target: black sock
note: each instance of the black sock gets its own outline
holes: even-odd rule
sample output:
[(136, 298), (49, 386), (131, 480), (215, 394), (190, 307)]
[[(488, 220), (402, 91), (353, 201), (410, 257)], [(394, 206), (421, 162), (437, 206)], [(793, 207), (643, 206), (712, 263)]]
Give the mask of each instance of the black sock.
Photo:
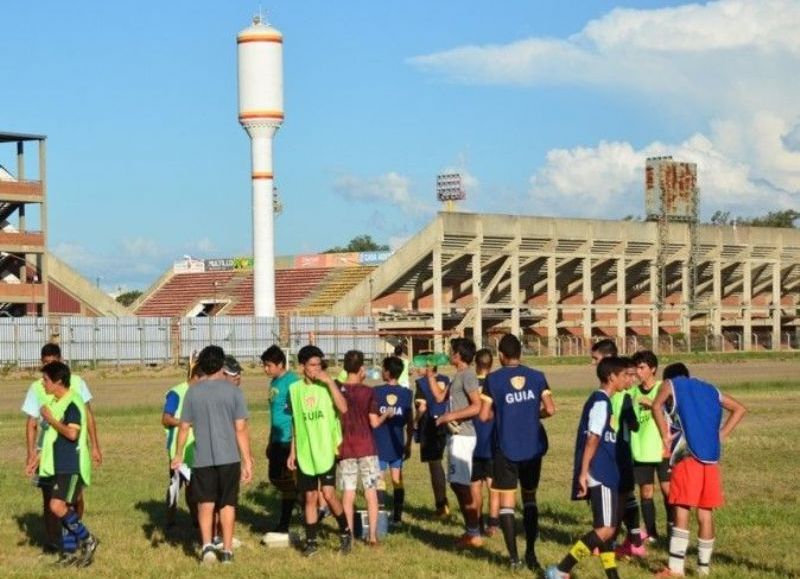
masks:
[(605, 548), (606, 543), (600, 539), (594, 531), (591, 531), (578, 540), (570, 549), (568, 553), (558, 565), (558, 570), (564, 573), (569, 573), (576, 564), (582, 559), (591, 555), (594, 548), (599, 550)]
[(510, 508), (502, 508), (500, 511), (499, 522), (507, 549), (511, 560), (515, 561), (519, 560), (516, 542), (516, 538), (514, 514), (514, 510)]
[(344, 511), (335, 517), (339, 527), (340, 534), (350, 533), (350, 531), (345, 514), (344, 515)]
[(489, 516), (487, 519), (487, 526), (492, 527), (499, 527), (500, 523), (499, 518), (497, 517), (493, 517)]
[(440, 510), (446, 506), (448, 506), (448, 501), (445, 497), (445, 499), (438, 501), (436, 501), (435, 505), (437, 510)]
[(385, 508), (386, 500), (386, 491), (384, 490), (378, 490), (377, 493), (377, 497), (378, 501), (379, 509), (383, 509)]
[(296, 501), (294, 498), (284, 498), (281, 503), (281, 514), (277, 529), (278, 532), (287, 532), (291, 521), (292, 512), (293, 512)]
[(669, 503), (667, 495), (663, 495), (663, 501), (666, 515), (667, 523), (667, 536), (670, 537), (671, 528), (674, 523), (673, 516), (673, 509)]
[(624, 514), (624, 522), (628, 532), (628, 537), (633, 545), (637, 547), (641, 546), (642, 543), (640, 529), (639, 507), (635, 497), (630, 496), (626, 502)]
[(401, 522), (404, 508), (405, 494), (405, 488), (395, 488), (393, 494), (393, 522)]
[(538, 508), (537, 503), (529, 503), (524, 505), (523, 516), (523, 526), (526, 536), (526, 551), (533, 551), (539, 533)]
[(306, 538), (307, 542), (312, 543), (316, 543), (318, 526), (318, 523), (305, 523), (306, 534)]
[(656, 524), (656, 513), (654, 503), (652, 498), (648, 499), (643, 499), (641, 502), (642, 515), (644, 520), (646, 530), (649, 536), (653, 537), (657, 537), (658, 535)]

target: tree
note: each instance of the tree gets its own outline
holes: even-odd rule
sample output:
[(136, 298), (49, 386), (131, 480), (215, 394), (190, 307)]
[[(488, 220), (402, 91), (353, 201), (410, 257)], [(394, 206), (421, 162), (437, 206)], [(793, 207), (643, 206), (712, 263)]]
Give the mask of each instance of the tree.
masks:
[(730, 214), (730, 212), (717, 210), (713, 214), (710, 219), (710, 224), (719, 226), (732, 225), (732, 220)]
[(800, 219), (800, 212), (791, 209), (769, 212), (765, 215), (757, 217), (747, 218), (740, 217), (732, 218), (730, 212), (717, 210), (710, 218), (710, 224), (720, 226), (728, 226), (736, 224), (760, 227), (794, 228), (798, 226), (794, 223)]
[(329, 249), (322, 253), (335, 253), (358, 252), (385, 251), (389, 251), (389, 246), (385, 244), (379, 244), (372, 239), (371, 235), (365, 234), (354, 237), (345, 247), (337, 246)]
[(144, 293), (139, 290), (132, 290), (120, 294), (116, 297), (116, 301), (124, 306), (128, 307), (137, 299)]

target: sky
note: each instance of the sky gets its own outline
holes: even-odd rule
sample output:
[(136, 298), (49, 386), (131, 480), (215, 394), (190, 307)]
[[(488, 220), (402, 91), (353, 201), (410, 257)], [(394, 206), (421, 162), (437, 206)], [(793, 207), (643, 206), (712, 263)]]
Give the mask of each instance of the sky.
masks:
[[(468, 197), (460, 209), (483, 212), (611, 219), (644, 214), (643, 171), (647, 156), (668, 155), (698, 164), (702, 216), (721, 210), (745, 217), (800, 206), (800, 3), (795, 0), (723, 0), (708, 2), (506, 0), (502, 3), (451, 1), (283, 0), (260, 3), (267, 20), (284, 34), (285, 122), (275, 137), (274, 172), (284, 211), (276, 219), (276, 252), (281, 255), (319, 252), (365, 233), (396, 248), (432, 219), (439, 207), (435, 199), (435, 176), (446, 171), (462, 172)], [(0, 41), (0, 130), (47, 135), (49, 248), (57, 255), (107, 290), (148, 288), (176, 259), (252, 255), (249, 139), (237, 122), (236, 35), (259, 10), (258, 2), (195, 0), (120, 2), (89, 0), (83, 2), (4, 0)], [(0, 164), (14, 170), (13, 148), (0, 146)]]

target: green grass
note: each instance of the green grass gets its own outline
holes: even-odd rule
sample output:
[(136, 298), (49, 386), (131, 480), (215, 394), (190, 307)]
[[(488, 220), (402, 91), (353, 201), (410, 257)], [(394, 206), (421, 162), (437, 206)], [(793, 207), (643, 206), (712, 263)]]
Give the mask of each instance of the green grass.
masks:
[[(206, 572), (197, 567), (194, 539), (185, 514), (179, 519), (185, 529), (170, 537), (164, 536), (162, 498), (165, 488), (167, 466), (157, 404), (113, 405), (113, 391), (92, 383), (106, 407), (98, 404), (97, 415), (106, 463), (95, 471), (94, 485), (87, 491), (86, 523), (102, 540), (94, 565), (88, 570), (57, 571), (65, 575), (175, 577), (213, 574), (235, 577), (274, 575), (280, 577), (479, 577), (506, 573), (502, 537), (490, 538), (485, 547), (471, 554), (458, 554), (451, 545), (461, 531), (456, 516), (444, 523), (431, 520), (432, 499), (427, 474), (415, 455), (405, 469), (408, 506), (405, 531), (388, 537), (380, 551), (357, 545), (351, 555), (343, 558), (335, 553), (336, 535), (330, 522), (321, 554), (308, 561), (292, 550), (266, 549), (258, 544), (259, 536), (273, 520), (266, 514), (278, 508), (275, 492), (266, 485), (266, 461), (263, 455), (267, 432), (266, 393), (264, 388), (246, 388), (251, 411), (251, 437), (256, 463), (256, 481), (243, 491), (236, 535), (245, 541), (233, 567)], [(746, 404), (750, 412), (724, 448), (723, 468), (727, 505), (717, 513), (717, 546), (713, 562), (714, 577), (800, 577), (800, 559), (792, 531), (800, 516), (796, 480), (800, 467), (800, 456), (786, 438), (794, 432), (800, 410), (800, 379), (777, 382), (751, 382), (726, 386), (726, 390)], [(40, 556), (40, 495), (23, 476), (23, 419), (7, 405), (0, 413), (0, 440), (4, 449), (0, 457), (0, 545), (0, 567), (4, 576), (38, 577), (50, 572), (49, 559)], [(552, 447), (544, 465), (539, 497), (542, 534), (537, 550), (543, 564), (557, 562), (573, 540), (588, 530), (591, 518), (585, 504), (568, 502), (572, 450), (577, 417), (586, 393), (576, 387), (557, 392), (558, 414), (547, 422)], [(645, 566), (621, 562), (620, 573), (623, 577), (646, 577), (667, 559), (663, 545), (652, 550)], [(595, 557), (576, 568), (581, 578), (603, 578), (599, 562)], [(694, 570), (694, 550), (688, 564)], [(663, 511), (658, 514), (663, 529)]]

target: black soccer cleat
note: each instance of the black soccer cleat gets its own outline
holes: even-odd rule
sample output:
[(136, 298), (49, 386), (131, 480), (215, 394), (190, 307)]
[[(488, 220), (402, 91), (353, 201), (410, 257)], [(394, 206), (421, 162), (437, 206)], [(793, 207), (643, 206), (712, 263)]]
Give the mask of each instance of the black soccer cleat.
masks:
[(318, 551), (318, 547), (316, 541), (306, 541), (305, 546), (300, 554), (304, 557), (307, 558), (314, 556)]
[(92, 564), (95, 552), (99, 544), (99, 540), (93, 535), (88, 535), (90, 536), (81, 543), (81, 554), (77, 566), (82, 567), (87, 567)]
[(348, 533), (344, 533), (340, 535), (340, 549), (339, 549), (342, 554), (347, 554), (351, 552), (352, 548), (352, 536)]

